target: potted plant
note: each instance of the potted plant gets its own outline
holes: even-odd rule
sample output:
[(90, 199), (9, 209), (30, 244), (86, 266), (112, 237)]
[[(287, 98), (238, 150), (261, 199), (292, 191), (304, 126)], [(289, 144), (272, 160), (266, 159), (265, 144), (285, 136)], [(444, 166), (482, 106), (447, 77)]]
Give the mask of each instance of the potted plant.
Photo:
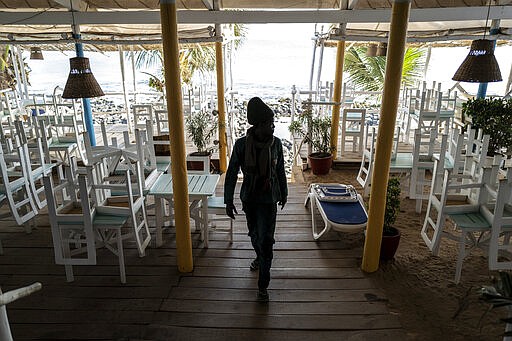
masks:
[(217, 111), (210, 112), (205, 110), (203, 110), (191, 114), (186, 120), (186, 127), (188, 135), (197, 149), (197, 151), (189, 154), (188, 168), (192, 170), (202, 170), (204, 166), (202, 165), (210, 165), (210, 158), (212, 153), (215, 148), (213, 145), (218, 144), (218, 141), (212, 140), (217, 131)]
[(313, 110), (311, 104), (305, 103), (303, 110), (291, 124), (290, 123), (289, 129), (291, 133), (302, 138), (301, 147), (303, 143), (307, 143), (312, 147), (312, 152), (307, 156), (312, 169), (313, 174), (318, 175), (323, 175), (328, 173), (332, 165), (332, 148), (330, 142), (331, 121), (330, 117), (325, 116), (323, 117), (313, 115)]
[(469, 100), (462, 105), (462, 112), (464, 117), (468, 117), (472, 124), (472, 128), (478, 129), (482, 128), (484, 133), (490, 136), (488, 156), (493, 156), (502, 153), (504, 148), (508, 154), (512, 151), (512, 99), (490, 98), (483, 99), (478, 98)]
[(391, 177), (388, 181), (386, 196), (386, 203), (384, 219), (383, 233), (380, 254), (380, 259), (385, 260), (393, 259), (399, 244), (401, 234), (399, 230), (393, 226), (400, 210), (400, 197), (401, 191), (399, 178)]

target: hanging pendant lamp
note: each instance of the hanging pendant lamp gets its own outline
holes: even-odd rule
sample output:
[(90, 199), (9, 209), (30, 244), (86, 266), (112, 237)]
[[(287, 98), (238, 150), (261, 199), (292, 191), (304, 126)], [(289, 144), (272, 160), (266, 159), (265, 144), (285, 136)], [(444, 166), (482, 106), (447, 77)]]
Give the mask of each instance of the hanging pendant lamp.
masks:
[(33, 60), (44, 60), (44, 59), (41, 48), (37, 47), (31, 47), (30, 50), (30, 59)]
[(502, 78), (499, 66), (494, 54), (495, 42), (496, 41), (485, 39), (491, 4), (491, 0), (489, 0), (487, 11), (487, 15), (483, 39), (473, 40), (468, 55), (458, 69), (452, 78), (452, 80), (463, 82), (471, 82), (484, 83), (502, 81)]
[(84, 57), (75, 57), (70, 59), (70, 72), (61, 98), (89, 98), (103, 96), (105, 95), (95, 78), (90, 68), (89, 59)]
[(452, 79), (456, 81), (485, 83), (492, 82), (502, 81), (502, 78), (499, 66), (494, 54), (494, 41), (485, 39), (480, 39), (472, 41), (470, 52), (458, 69)]

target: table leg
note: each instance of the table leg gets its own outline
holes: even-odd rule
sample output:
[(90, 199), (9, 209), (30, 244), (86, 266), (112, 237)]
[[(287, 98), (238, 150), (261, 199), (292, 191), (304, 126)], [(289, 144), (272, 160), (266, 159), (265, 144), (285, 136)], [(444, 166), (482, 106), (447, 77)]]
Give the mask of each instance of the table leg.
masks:
[(158, 247), (162, 246), (163, 242), (162, 233), (162, 228), (164, 219), (163, 218), (164, 213), (163, 202), (162, 198), (155, 196), (155, 205), (156, 227), (156, 247)]
[(201, 199), (201, 213), (202, 217), (201, 222), (203, 230), (204, 236), (204, 248), (208, 248), (209, 237), (208, 224), (208, 197), (204, 196)]

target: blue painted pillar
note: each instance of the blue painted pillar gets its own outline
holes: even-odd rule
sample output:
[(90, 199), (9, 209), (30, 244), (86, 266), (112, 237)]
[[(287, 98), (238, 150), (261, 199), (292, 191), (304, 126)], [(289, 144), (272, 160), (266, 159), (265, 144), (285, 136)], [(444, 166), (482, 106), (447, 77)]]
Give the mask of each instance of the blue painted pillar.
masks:
[[(488, 83), (480, 83), (479, 86), (477, 94), (477, 98), (485, 99), (487, 90)], [(496, 28), (495, 25), (492, 26), (489, 32), (490, 37), (492, 35), (497, 35), (499, 32), (499, 20)], [(496, 39), (494, 42), (494, 50), (496, 46)]]
[[(92, 115), (92, 111), (90, 102), (90, 98), (83, 98), (82, 101), (83, 102), (84, 120), (87, 132), (89, 136), (92, 147), (96, 145), (95, 133), (93, 124)], [(84, 57), (83, 48), (82, 43), (77, 42), (75, 45), (76, 57)], [(81, 34), (73, 34), (73, 39), (81, 39)]]

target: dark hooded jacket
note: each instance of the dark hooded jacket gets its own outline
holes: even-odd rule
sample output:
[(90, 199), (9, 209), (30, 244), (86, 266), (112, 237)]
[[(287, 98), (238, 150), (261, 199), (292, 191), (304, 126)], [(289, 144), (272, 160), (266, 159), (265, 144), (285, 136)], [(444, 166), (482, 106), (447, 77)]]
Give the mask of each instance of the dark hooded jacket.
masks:
[(271, 146), (271, 172), (270, 176), (271, 186), (270, 190), (266, 192), (261, 192), (257, 190), (252, 192), (249, 189), (254, 187), (253, 184), (256, 180), (256, 175), (247, 171), (245, 165), (246, 135), (236, 141), (233, 150), (225, 178), (224, 189), (224, 200), (226, 204), (233, 203), (233, 198), (239, 170), (242, 169), (244, 177), (240, 193), (240, 197), (243, 202), (276, 203), (279, 201), (286, 201), (288, 193), (287, 186), (287, 181), (284, 167), (283, 152), (281, 140), (275, 137)]

